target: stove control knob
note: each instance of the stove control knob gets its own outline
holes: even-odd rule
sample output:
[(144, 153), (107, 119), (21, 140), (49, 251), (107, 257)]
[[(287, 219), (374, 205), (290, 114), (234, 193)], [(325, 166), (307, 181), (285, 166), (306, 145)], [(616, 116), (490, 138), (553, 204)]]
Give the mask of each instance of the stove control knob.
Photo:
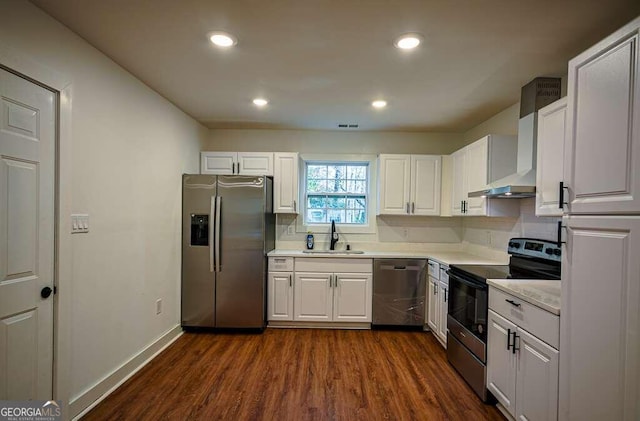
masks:
[(552, 255), (553, 253), (553, 249), (549, 248), (546, 248), (545, 252), (547, 253), (545, 254)]
[(556, 256), (560, 256), (561, 254), (561, 250), (559, 249), (554, 249), (554, 253)]

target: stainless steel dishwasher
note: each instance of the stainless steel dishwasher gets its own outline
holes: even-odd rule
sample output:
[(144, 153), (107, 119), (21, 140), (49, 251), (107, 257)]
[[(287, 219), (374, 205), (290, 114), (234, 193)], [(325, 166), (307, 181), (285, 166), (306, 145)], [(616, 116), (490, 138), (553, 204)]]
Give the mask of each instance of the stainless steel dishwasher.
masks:
[(426, 287), (426, 259), (374, 259), (372, 325), (403, 326), (424, 326)]

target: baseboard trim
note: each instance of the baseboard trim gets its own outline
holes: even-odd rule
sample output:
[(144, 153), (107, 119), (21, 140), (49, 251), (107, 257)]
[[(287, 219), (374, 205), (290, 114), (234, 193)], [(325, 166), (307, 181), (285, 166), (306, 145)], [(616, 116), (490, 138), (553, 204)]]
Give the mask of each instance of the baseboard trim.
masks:
[(182, 327), (178, 325), (165, 333), (155, 341), (103, 379), (70, 402), (69, 409), (70, 417), (74, 420), (78, 420), (97, 405), (159, 354), (181, 336), (183, 332)]
[(371, 329), (371, 322), (318, 322), (296, 321), (268, 321), (268, 328), (299, 328), (334, 329)]

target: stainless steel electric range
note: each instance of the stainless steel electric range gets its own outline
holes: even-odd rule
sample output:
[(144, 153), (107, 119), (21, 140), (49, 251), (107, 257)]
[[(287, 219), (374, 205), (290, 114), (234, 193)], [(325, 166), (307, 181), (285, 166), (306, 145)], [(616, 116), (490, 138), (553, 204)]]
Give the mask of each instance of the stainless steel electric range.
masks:
[(447, 343), (447, 356), (449, 361), (484, 402), (494, 400), (486, 388), (486, 359), (487, 339), (488, 293), (487, 279), (560, 279), (561, 271), (561, 251), (557, 243), (544, 240), (524, 238), (513, 238), (508, 242), (509, 265), (451, 265), (449, 271), (449, 299), (447, 323), (448, 332)]

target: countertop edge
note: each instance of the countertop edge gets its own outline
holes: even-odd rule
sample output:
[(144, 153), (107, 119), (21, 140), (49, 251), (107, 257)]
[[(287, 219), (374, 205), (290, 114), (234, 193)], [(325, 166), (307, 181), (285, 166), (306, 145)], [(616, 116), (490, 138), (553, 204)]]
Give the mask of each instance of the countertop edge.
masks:
[[(513, 295), (526, 302), (560, 317), (561, 309), (552, 305), (535, 299), (529, 296), (525, 295), (518, 291), (512, 289), (504, 283), (510, 282), (514, 282), (514, 280), (506, 279), (487, 279), (487, 284), (509, 294)], [(522, 284), (526, 284), (526, 282), (531, 282), (532, 284), (536, 282), (536, 280), (532, 280), (530, 281), (521, 281)], [(558, 294), (558, 300), (560, 300), (560, 296)], [(556, 282), (560, 282), (559, 280)]]

